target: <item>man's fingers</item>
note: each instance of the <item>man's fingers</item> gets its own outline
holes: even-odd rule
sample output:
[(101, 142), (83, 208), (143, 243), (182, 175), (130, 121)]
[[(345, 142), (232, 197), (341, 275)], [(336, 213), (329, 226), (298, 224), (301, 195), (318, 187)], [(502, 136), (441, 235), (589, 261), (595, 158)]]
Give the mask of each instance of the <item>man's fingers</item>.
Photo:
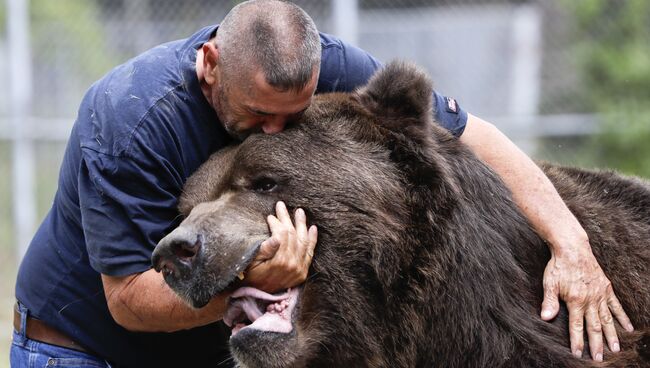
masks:
[(313, 258), (315, 248), (317, 241), (317, 229), (315, 225), (313, 225), (309, 228), (308, 233), (308, 237), (306, 255), (306, 264), (310, 264)]
[(293, 226), (293, 224), (291, 218), (284, 202), (280, 201), (277, 201), (275, 209), (277, 218), (286, 226)]
[(584, 315), (582, 310), (580, 307), (573, 305), (567, 305), (569, 312), (569, 327), (571, 350), (575, 357), (581, 357), (584, 346), (583, 336), (584, 330)]
[(305, 212), (301, 208), (297, 209), (295, 214), (296, 230), (297, 235), (300, 245), (304, 247), (304, 256), (305, 264), (308, 265), (310, 264), (312, 259), (316, 241), (316, 227), (312, 225), (308, 230), (307, 225), (307, 221)]
[(276, 214), (267, 216), (267, 220), (272, 236), (266, 240), (262, 244), (255, 263), (251, 264), (247, 278), (247, 282), (268, 292), (272, 292), (302, 283), (306, 278), (316, 244), (317, 232), (315, 225), (307, 228), (307, 219), (304, 210), (298, 208), (292, 218), (283, 202), (279, 201), (276, 205)]
[(546, 321), (553, 319), (559, 311), (558, 289), (555, 285), (549, 286), (545, 285), (544, 290), (544, 299), (542, 305), (541, 314), (541, 318)]
[(282, 223), (277, 217), (272, 215), (268, 215), (267, 218), (267, 222), (269, 226), (269, 228), (272, 234), (279, 231), (283, 228), (283, 224)]
[(258, 260), (263, 261), (270, 259), (276, 254), (280, 246), (280, 242), (278, 239), (271, 237), (261, 243), (260, 248), (257, 255)]
[(280, 244), (287, 244), (288, 232), (285, 225), (276, 217), (270, 214), (267, 218), (267, 222), (269, 226), (271, 233), (271, 238), (274, 238), (279, 241)]
[(307, 222), (305, 211), (299, 208), (295, 212), (295, 228), (297, 236), (300, 241), (306, 242), (308, 237)]
[(603, 360), (603, 338), (602, 334), (603, 328), (599, 315), (597, 307), (589, 306), (585, 314), (589, 344), (592, 359), (599, 362)]
[(632, 332), (634, 329), (632, 324), (629, 318), (625, 312), (617, 297), (615, 295), (613, 291), (609, 293), (607, 305), (612, 314), (616, 318), (623, 328), (629, 332)]
[(309, 235), (308, 233), (309, 243), (312, 248), (315, 248), (315, 246), (317, 242), (318, 230), (316, 226), (314, 225), (312, 225), (309, 229)]
[(620, 352), (620, 346), (616, 331), (614, 324), (613, 318), (607, 304), (604, 300), (599, 307), (599, 315), (602, 326), (603, 333), (607, 341), (609, 347), (612, 352)]
[(273, 237), (277, 238), (282, 246), (279, 251), (282, 253), (293, 254), (297, 249), (297, 243), (295, 239), (296, 231), (293, 222), (283, 201), (278, 201), (276, 204), (276, 217), (269, 216), (269, 226)]
[(280, 245), (286, 242), (286, 231), (283, 231), (283, 224), (274, 215), (268, 215), (267, 218), (267, 222), (269, 226), (272, 236), (267, 239), (261, 243), (260, 248), (256, 257), (256, 260), (261, 261), (266, 261), (272, 258), (277, 254), (280, 249)]

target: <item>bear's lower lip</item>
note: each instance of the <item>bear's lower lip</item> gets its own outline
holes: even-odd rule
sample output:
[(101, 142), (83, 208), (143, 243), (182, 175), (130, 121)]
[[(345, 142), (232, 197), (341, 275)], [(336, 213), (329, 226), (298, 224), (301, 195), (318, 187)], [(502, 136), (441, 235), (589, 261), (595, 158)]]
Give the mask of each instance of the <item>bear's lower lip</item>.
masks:
[(300, 293), (300, 287), (289, 289), (279, 294), (273, 295), (252, 287), (243, 287), (234, 291), (228, 301), (228, 306), (223, 318), (223, 320), (228, 326), (232, 328), (232, 337), (236, 335), (241, 329), (254, 329), (268, 332), (289, 333), (293, 330), (292, 319), (292, 315), (298, 300)]

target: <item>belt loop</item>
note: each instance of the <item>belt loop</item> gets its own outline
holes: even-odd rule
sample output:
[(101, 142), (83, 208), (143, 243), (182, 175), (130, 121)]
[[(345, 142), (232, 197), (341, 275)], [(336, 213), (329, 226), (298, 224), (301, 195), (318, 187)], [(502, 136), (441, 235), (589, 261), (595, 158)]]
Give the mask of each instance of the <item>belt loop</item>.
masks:
[(20, 332), (19, 330), (20, 335), (24, 338), (26, 338), (27, 326), (28, 310), (22, 303), (18, 302), (17, 303), (18, 311), (20, 315)]

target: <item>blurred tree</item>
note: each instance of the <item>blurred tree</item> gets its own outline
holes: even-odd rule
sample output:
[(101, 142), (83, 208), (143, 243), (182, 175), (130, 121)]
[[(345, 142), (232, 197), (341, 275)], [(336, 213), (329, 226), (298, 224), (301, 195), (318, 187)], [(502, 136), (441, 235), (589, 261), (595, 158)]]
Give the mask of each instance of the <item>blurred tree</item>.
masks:
[(6, 6), (5, 2), (1, 2), (3, 3), (0, 3), (0, 34), (3, 38), (6, 30), (6, 13), (5, 6)]
[[(94, 79), (101, 75), (115, 65), (116, 60), (105, 52), (106, 35), (101, 26), (99, 5), (96, 0), (66, 0), (62, 1), (40, 0), (30, 0), (30, 12), (32, 52), (38, 63), (42, 57), (60, 58), (65, 54), (65, 60), (74, 60), (79, 73), (89, 74)], [(66, 50), (52, 50), (53, 45), (58, 45), (65, 40)], [(57, 38), (58, 43), (51, 42), (51, 38)], [(45, 62), (52, 62), (52, 59)]]
[(577, 48), (586, 95), (593, 110), (602, 116), (601, 130), (587, 142), (581, 151), (582, 161), (597, 166), (614, 168), (627, 173), (650, 177), (650, 0), (588, 0), (586, 1), (565, 1), (566, 5), (575, 16), (578, 43)]
[[(106, 15), (96, 0), (30, 0), (30, 37), (32, 57), (33, 85), (34, 97), (40, 103), (31, 105), (31, 115), (49, 118), (75, 116), (84, 91), (96, 80), (126, 57), (113, 44), (118, 37), (113, 36), (107, 28)], [(134, 37), (125, 30), (120, 30), (121, 39)]]

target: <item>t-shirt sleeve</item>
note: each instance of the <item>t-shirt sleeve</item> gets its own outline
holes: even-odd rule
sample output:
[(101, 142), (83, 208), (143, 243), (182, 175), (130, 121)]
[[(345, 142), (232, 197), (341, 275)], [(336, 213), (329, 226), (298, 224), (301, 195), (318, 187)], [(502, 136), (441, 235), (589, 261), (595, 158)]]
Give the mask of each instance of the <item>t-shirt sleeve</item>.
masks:
[(465, 129), (468, 117), (467, 112), (461, 108), (456, 100), (452, 98), (443, 96), (434, 91), (433, 94), (434, 117), (438, 123), (449, 131), (456, 137), (460, 137)]
[[(341, 49), (341, 67), (340, 74), (342, 77), (338, 90), (347, 92), (352, 91), (358, 87), (365, 85), (372, 75), (384, 65), (365, 51), (339, 40)], [(467, 112), (461, 108), (455, 99), (442, 96), (434, 90), (432, 99), (435, 120), (442, 126), (451, 132), (454, 136), (459, 137), (463, 132), (465, 128), (467, 120)]]
[(86, 241), (90, 264), (99, 273), (114, 276), (121, 276), (145, 271), (151, 268), (150, 257), (157, 242), (178, 223), (177, 198), (182, 187), (182, 180), (167, 160), (153, 150), (144, 147), (135, 155), (112, 156), (100, 153), (87, 148), (82, 149), (82, 162), (78, 180), (82, 224)]

